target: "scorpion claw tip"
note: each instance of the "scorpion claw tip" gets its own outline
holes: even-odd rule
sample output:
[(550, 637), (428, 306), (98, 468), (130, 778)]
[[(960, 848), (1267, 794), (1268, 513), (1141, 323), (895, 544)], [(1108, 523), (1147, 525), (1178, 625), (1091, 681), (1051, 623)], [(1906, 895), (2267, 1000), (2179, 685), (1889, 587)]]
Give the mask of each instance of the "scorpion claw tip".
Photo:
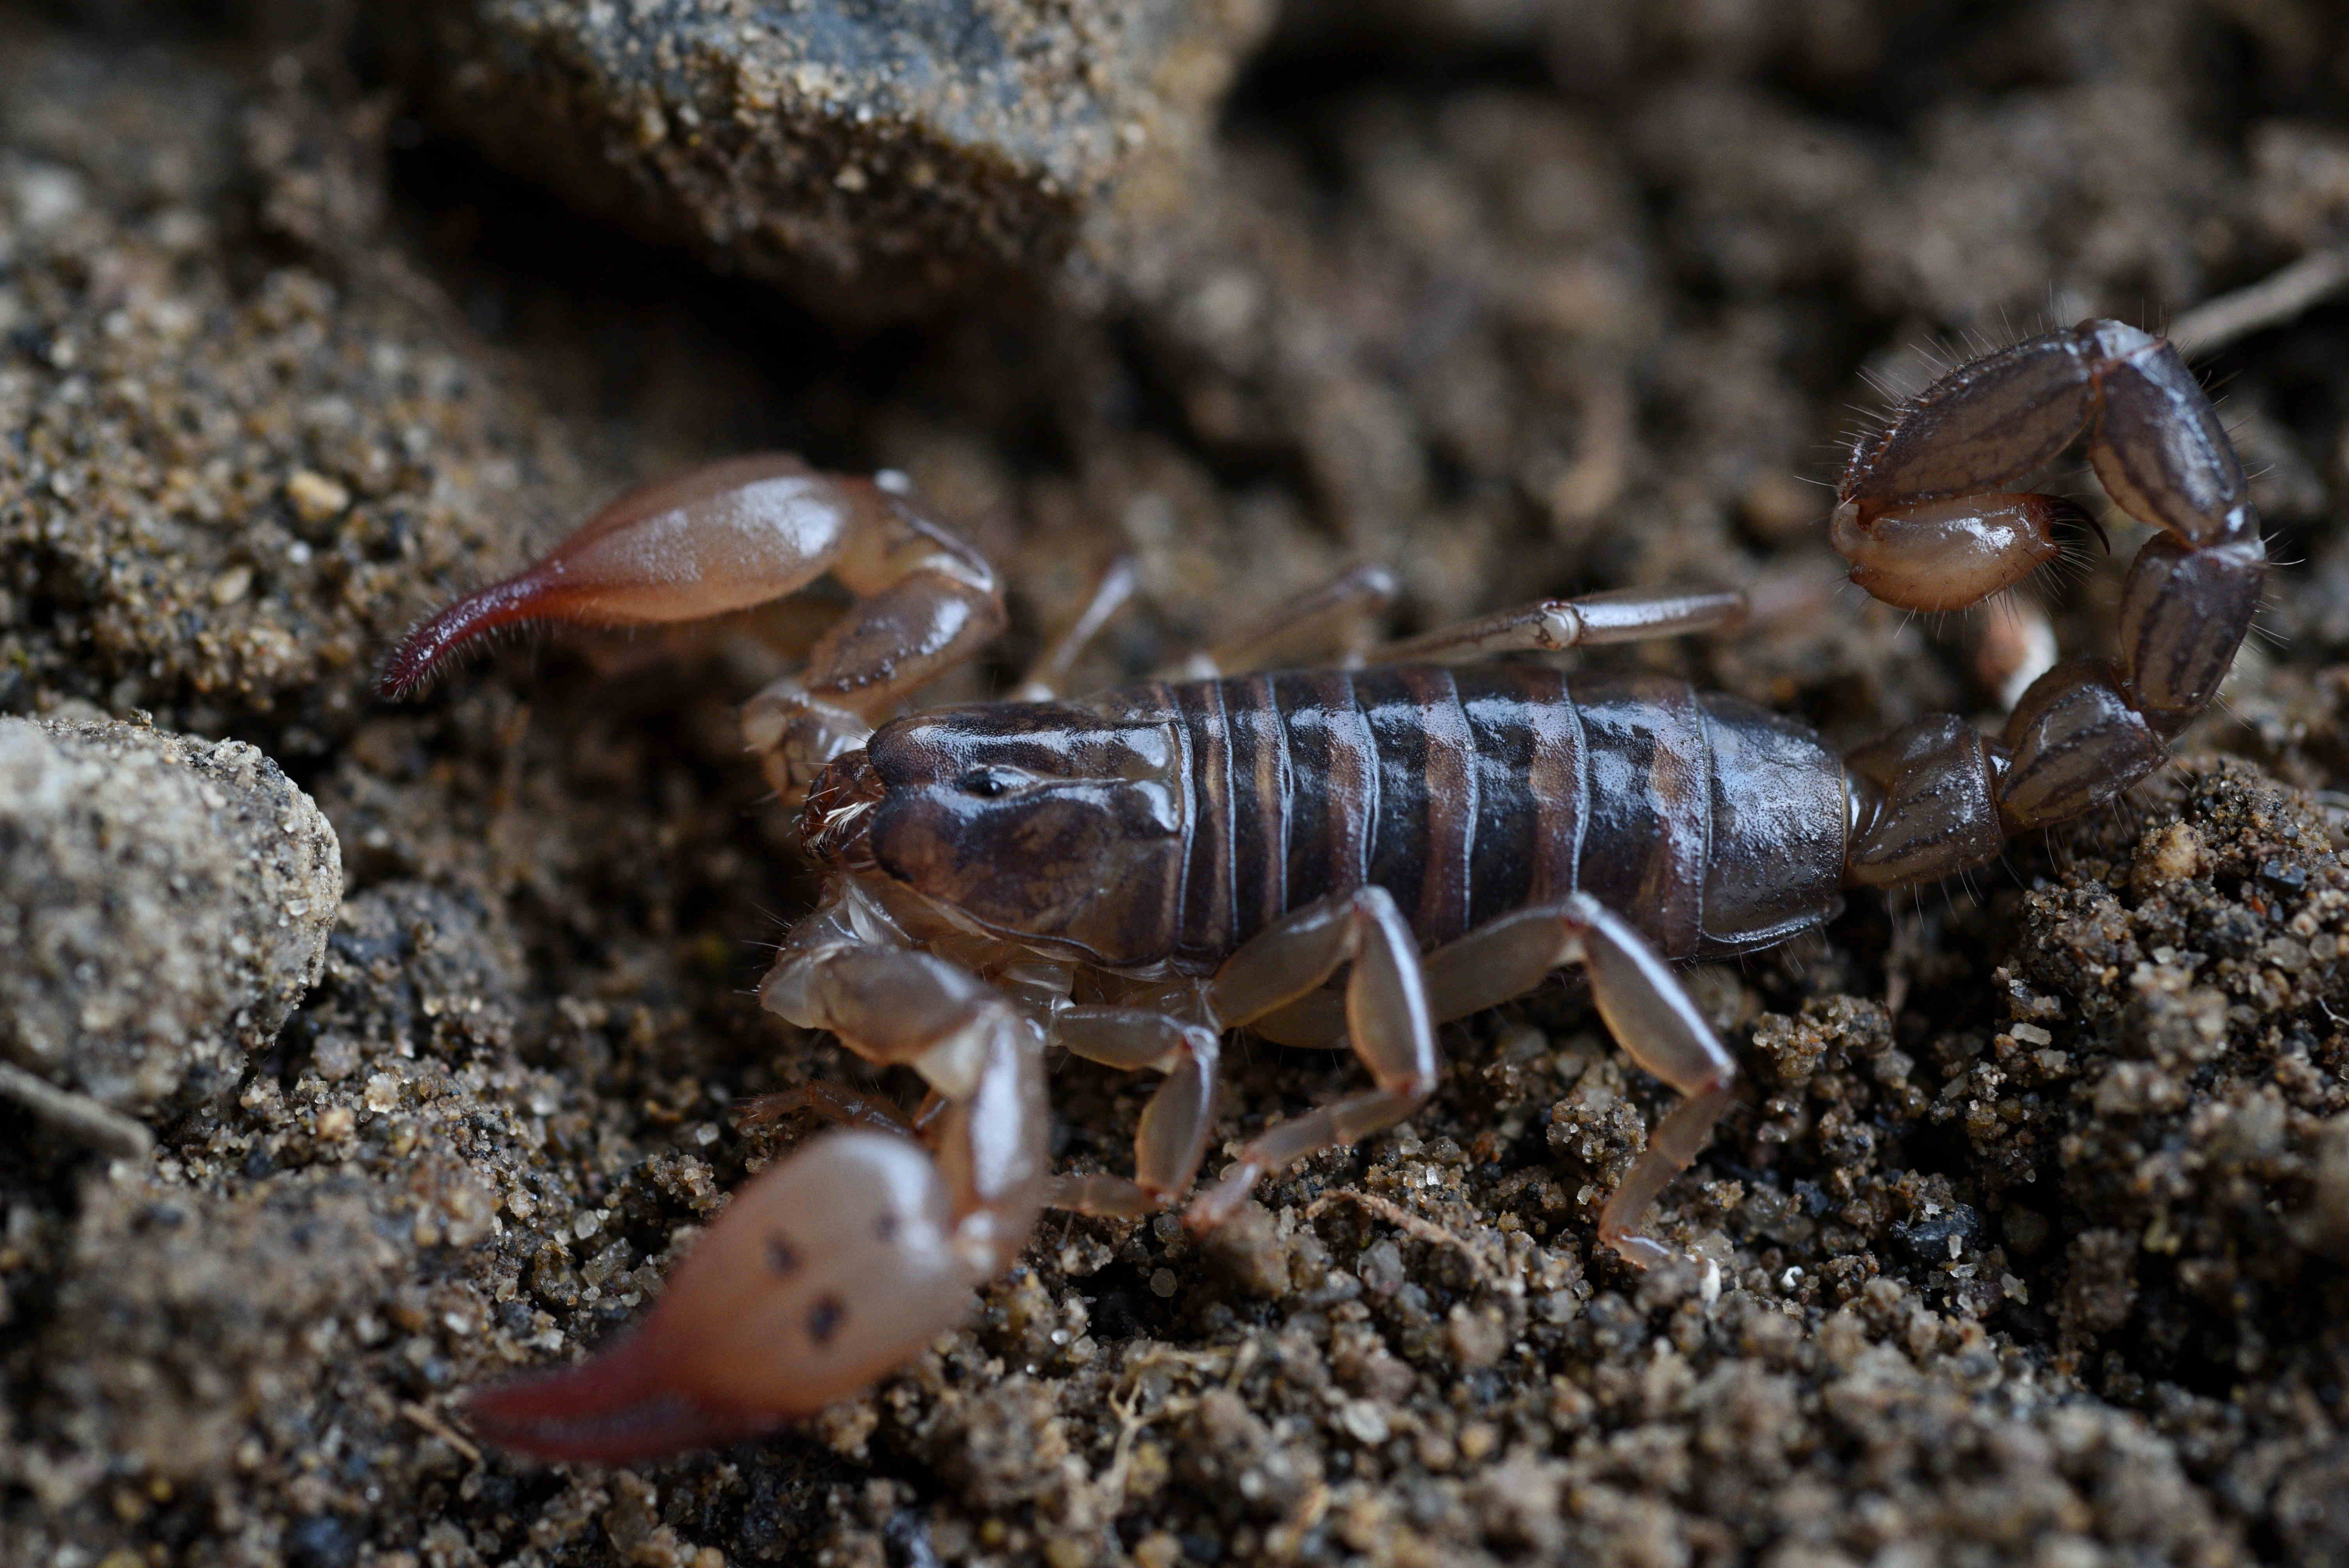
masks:
[(677, 1387), (666, 1357), (636, 1333), (583, 1363), (472, 1390), (465, 1403), (469, 1423), (477, 1434), (502, 1448), (549, 1460), (621, 1464), (692, 1449), (717, 1446), (759, 1434), (780, 1424), (779, 1418), (737, 1408), (713, 1405)]
[(455, 656), (495, 631), (542, 619), (559, 618), (565, 608), (555, 583), (535, 569), (464, 597), (413, 628), (389, 657), (378, 679), (378, 694), (388, 700), (400, 700), (420, 690)]

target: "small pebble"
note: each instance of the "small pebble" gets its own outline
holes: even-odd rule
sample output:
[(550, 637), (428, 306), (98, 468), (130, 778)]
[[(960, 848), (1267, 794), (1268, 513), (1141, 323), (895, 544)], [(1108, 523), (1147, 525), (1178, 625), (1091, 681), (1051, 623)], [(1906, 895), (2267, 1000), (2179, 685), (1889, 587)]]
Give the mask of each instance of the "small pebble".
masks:
[(285, 481), (285, 494), (298, 517), (306, 523), (321, 523), (341, 514), (348, 507), (350, 499), (347, 490), (336, 480), (309, 469), (295, 469)]

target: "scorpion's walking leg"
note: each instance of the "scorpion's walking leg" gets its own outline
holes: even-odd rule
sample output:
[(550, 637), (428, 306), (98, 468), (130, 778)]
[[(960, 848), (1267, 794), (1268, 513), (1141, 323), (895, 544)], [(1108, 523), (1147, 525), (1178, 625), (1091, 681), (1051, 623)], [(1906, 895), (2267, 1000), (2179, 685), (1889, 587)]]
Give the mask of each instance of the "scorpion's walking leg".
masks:
[(1276, 620), (1193, 657), (1177, 671), (1185, 679), (1248, 673), (1298, 657), (1346, 665), (1466, 661), (1505, 652), (1547, 652), (1734, 628), (1749, 614), (1748, 594), (1744, 590), (1636, 589), (1608, 591), (1572, 599), (1544, 600), (1450, 624), (1400, 641), (1378, 645), (1368, 635), (1371, 619), (1392, 603), (1397, 584), (1383, 568), (1361, 566), (1287, 606)]
[(1009, 696), (1009, 701), (1048, 702), (1059, 696), (1078, 659), (1091, 644), (1125, 607), (1138, 588), (1138, 573), (1133, 558), (1120, 556), (1104, 570), (1076, 620), (1040, 654)]
[(1732, 1097), (1737, 1068), (1670, 966), (1630, 925), (1588, 894), (1576, 893), (1552, 905), (1525, 910), (1489, 923), (1425, 958), (1430, 1009), (1438, 1020), (1465, 1016), (1534, 989), (1557, 967), (1579, 962), (1588, 976), (1593, 1000), (1610, 1033), (1637, 1064), (1687, 1097), (1651, 1131), (1647, 1147), (1603, 1205), (1599, 1237), (1631, 1263), (1644, 1267), (1671, 1256), (1670, 1250), (1639, 1232), (1639, 1224), (1662, 1189), (1701, 1152)]
[(1220, 967), (1210, 986), (1210, 1005), (1224, 1027), (1247, 1025), (1317, 989), (1343, 965), (1350, 965), (1343, 1003), (1350, 1046), (1378, 1085), (1268, 1129), (1249, 1142), (1215, 1186), (1192, 1202), (1186, 1222), (1205, 1228), (1229, 1217), (1258, 1178), (1309, 1154), (1354, 1142), (1413, 1113), (1436, 1088), (1440, 1061), (1415, 940), (1387, 891), (1372, 885), (1306, 904), (1257, 934)]
[(1037, 1027), (1002, 995), (967, 973), (926, 954), (844, 939), (822, 912), (795, 934), (761, 989), (766, 1006), (808, 1026), (831, 1028), (868, 1060), (916, 1068), (946, 1102), (919, 1143), (891, 1133), (853, 1128), (823, 1134), (741, 1189), (675, 1273), (647, 1323), (585, 1364), (488, 1390), (472, 1401), (471, 1419), (493, 1441), (550, 1458), (615, 1461), (737, 1439), (819, 1409), (896, 1366), (968, 1312), (973, 1288), (1008, 1266), (1032, 1230), (1043, 1193), (1047, 1126)]
[[(1700, 1152), (1730, 1099), (1737, 1070), (1733, 1060), (1697, 1011), (1671, 967), (1634, 929), (1587, 893), (1577, 895), (1499, 918), (1427, 955), (1422, 962), (1429, 1014), (1437, 1023), (1471, 1016), (1530, 991), (1563, 965), (1582, 964), (1602, 1018), (1634, 1062), (1689, 1097), (1654, 1130), (1645, 1150), (1601, 1212), (1599, 1237), (1632, 1263), (1645, 1266), (1671, 1254), (1636, 1229), (1661, 1190)], [(1316, 991), (1256, 1021), (1257, 1031), (1285, 1044), (1321, 1047), (1339, 1043), (1345, 1027), (1325, 992)]]
[(1379, 564), (1363, 564), (1348, 569), (1328, 582), (1288, 601), (1261, 621), (1179, 662), (1166, 676), (1175, 679), (1206, 679), (1301, 664), (1357, 665), (1377, 639), (1378, 620), (1392, 603), (1401, 587), (1392, 571)]
[(1051, 1018), (1050, 1041), (1084, 1058), (1124, 1070), (1155, 1069), (1167, 1075), (1145, 1107), (1135, 1137), (1135, 1178), (1131, 1181), (1099, 1173), (1054, 1177), (1046, 1195), (1049, 1206), (1093, 1214), (1139, 1215), (1168, 1207), (1190, 1187), (1203, 1157), (1212, 1117), (1217, 1045), (1214, 1030), (1147, 1009), (1088, 1006), (1065, 1008)]
[(791, 456), (770, 454), (736, 458), (627, 493), (604, 509), (522, 573), (467, 596), (413, 630), (387, 665), (380, 685), (390, 696), (410, 693), (458, 653), (498, 628), (541, 621), (611, 627), (688, 621), (744, 609), (791, 594), (829, 571), (858, 601), (817, 643), (801, 676), (769, 687), (745, 714), (746, 734), (786, 799), (796, 799), (820, 764), (851, 746), (915, 686), (968, 657), (1002, 628), (1005, 614), (994, 573), (972, 548), (923, 512), (900, 489), (814, 470)]
[(795, 1111), (807, 1111), (842, 1126), (861, 1127), (912, 1138), (920, 1132), (920, 1118), (908, 1118), (897, 1105), (881, 1095), (864, 1092), (851, 1085), (829, 1080), (816, 1080), (781, 1091), (737, 1100), (731, 1108), (737, 1128), (746, 1130), (775, 1125)]
[(1376, 648), (1369, 660), (1379, 665), (1470, 660), (1505, 652), (1547, 652), (1735, 628), (1746, 619), (1751, 606), (1744, 590), (1630, 589), (1609, 591), (1566, 600), (1545, 600), (1472, 619)]

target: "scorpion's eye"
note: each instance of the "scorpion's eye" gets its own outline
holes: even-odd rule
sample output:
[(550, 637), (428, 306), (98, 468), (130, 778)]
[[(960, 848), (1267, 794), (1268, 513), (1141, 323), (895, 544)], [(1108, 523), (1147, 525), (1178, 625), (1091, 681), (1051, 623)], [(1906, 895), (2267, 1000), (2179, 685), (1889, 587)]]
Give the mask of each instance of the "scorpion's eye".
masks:
[(1018, 769), (994, 766), (982, 766), (968, 769), (957, 781), (957, 787), (965, 794), (982, 799), (994, 799), (1011, 792), (1022, 784), (1030, 781), (1030, 777)]

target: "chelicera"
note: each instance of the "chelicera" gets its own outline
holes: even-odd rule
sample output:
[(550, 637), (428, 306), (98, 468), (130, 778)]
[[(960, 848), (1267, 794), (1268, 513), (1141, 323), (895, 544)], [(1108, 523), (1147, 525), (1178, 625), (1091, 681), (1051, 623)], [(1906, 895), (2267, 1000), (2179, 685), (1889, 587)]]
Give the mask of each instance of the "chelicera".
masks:
[[(383, 686), (399, 695), (487, 629), (526, 619), (614, 626), (698, 618), (790, 594), (827, 572), (857, 598), (800, 673), (750, 703), (744, 727), (826, 878), (823, 902), (792, 928), (760, 992), (765, 1007), (931, 1086), (912, 1116), (846, 1087), (817, 1083), (753, 1114), (806, 1106), (842, 1122), (749, 1183), (688, 1256), (644, 1326), (592, 1359), (478, 1395), (473, 1421), (504, 1445), (550, 1457), (624, 1460), (740, 1437), (812, 1412), (882, 1375), (967, 1314), (975, 1288), (1010, 1265), (1047, 1206), (1132, 1216), (1180, 1204), (1195, 1227), (1226, 1218), (1264, 1174), (1402, 1120), (1438, 1088), (1437, 1028), (1579, 966), (1607, 1026), (1637, 1063), (1682, 1094), (1601, 1211), (1599, 1239), (1643, 1267), (1672, 1254), (1640, 1227), (1660, 1191), (1704, 1148), (1738, 1073), (1671, 965), (1766, 948), (1824, 923), (1845, 888), (1915, 884), (1985, 862), (2012, 837), (2079, 816), (2160, 765), (2169, 741), (2212, 701), (2260, 600), (2267, 557), (2239, 461), (2202, 390), (2171, 345), (2118, 323), (2095, 320), (1964, 364), (1906, 402), (1851, 454), (1830, 527), (1860, 586), (1896, 606), (1953, 609), (2013, 585), (2052, 557), (2072, 502), (2010, 490), (2081, 437), (2112, 500), (2154, 530), (2126, 578), (2116, 654), (2057, 664), (2027, 689), (1995, 738), (1952, 714), (1926, 718), (1840, 757), (1800, 723), (1672, 679), (1576, 674), (1492, 657), (1728, 627), (1748, 613), (1742, 593), (1632, 593), (1539, 603), (1371, 650), (1361, 645), (1392, 584), (1376, 569), (1350, 573), (1268, 628), (1164, 678), (1067, 701), (1052, 687), (1126, 586), (1114, 579), (1013, 700), (892, 717), (918, 686), (985, 645), (1005, 620), (993, 571), (897, 486), (821, 474), (787, 457), (744, 457), (623, 498), (520, 575), (468, 597), (416, 630), (389, 663)], [(1287, 1044), (1351, 1049), (1371, 1086), (1259, 1132), (1209, 1187), (1190, 1194), (1211, 1128), (1218, 1040), (1239, 1026)], [(1164, 1077), (1140, 1121), (1132, 1178), (1050, 1172), (1043, 1063), (1048, 1047)], [(1350, 645), (1340, 664), (1285, 667)]]

